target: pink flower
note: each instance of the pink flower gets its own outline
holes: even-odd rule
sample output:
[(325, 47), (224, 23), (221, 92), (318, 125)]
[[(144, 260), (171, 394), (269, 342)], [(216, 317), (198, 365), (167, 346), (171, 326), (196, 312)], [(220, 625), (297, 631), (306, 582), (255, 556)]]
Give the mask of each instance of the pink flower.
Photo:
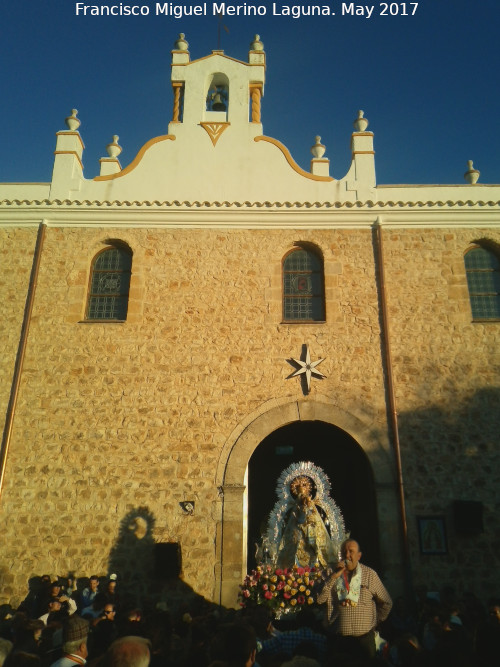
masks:
[(276, 587), (278, 591), (284, 588), (285, 584), (285, 582), (284, 581), (280, 581), (280, 583), (279, 581)]
[(274, 596), (273, 595), (271, 591), (267, 591), (264, 595), (264, 596), (266, 599), (270, 599)]
[(279, 576), (283, 574), (283, 570), (279, 568), (277, 570), (276, 568), (275, 574)]
[(266, 591), (268, 590), (268, 586), (267, 584), (263, 584), (262, 588), (265, 592)]
[(284, 598), (286, 599), (290, 599), (291, 597), (292, 596), (288, 593), (286, 591), (283, 595)]
[(300, 604), (304, 604), (306, 599), (304, 595), (299, 595), (297, 598), (297, 602)]

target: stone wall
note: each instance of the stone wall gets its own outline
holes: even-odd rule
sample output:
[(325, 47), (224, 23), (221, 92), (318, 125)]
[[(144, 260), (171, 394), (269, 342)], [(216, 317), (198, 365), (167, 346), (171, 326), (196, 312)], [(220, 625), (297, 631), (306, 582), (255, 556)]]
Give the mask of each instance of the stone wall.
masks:
[[(0, 509), (4, 537), (0, 546), (1, 599), (19, 601), (26, 593), (26, 579), (34, 574), (105, 573), (117, 566), (152, 572), (151, 547), (154, 541), (181, 543), (185, 582), (202, 595), (214, 599), (217, 561), (216, 527), (221, 523), (222, 504), (216, 476), (231, 449), (231, 437), (245, 420), (272, 399), (314, 401), (319, 396), (347, 413), (365, 416), (386, 459), (370, 458), (374, 467), (393, 460), (387, 444), (386, 401), (374, 243), (371, 230), (116, 229), (49, 227), (46, 234)], [(492, 234), (475, 230), (384, 231), (390, 326), (413, 562), (416, 582), (467, 582), (459, 564), (477, 562), (481, 554), (496, 560), (493, 535), (499, 531), (494, 497), (499, 468), (495, 448), (499, 423), (493, 407), (498, 389), (498, 324), (471, 324), (462, 253), (475, 238)], [(296, 242), (312, 242), (324, 257), (327, 319), (325, 324), (283, 324), (281, 320), (281, 260)], [(91, 259), (111, 239), (125, 240), (134, 252), (127, 323), (89, 323), (83, 322)], [(420, 557), (414, 517), (421, 514), (447, 514), (456, 495), (485, 502), (486, 532), (473, 542), (449, 535), (450, 557)], [(9, 332), (1, 406), (6, 400), (36, 232), (21, 229), (3, 234), (4, 259), (20, 269), (12, 280), (3, 278), (0, 308)], [(306, 342), (314, 358), (325, 357), (321, 369), (328, 378), (314, 382), (307, 399), (285, 360), (298, 355)], [(397, 527), (381, 547), (392, 563), (399, 548)], [(489, 574), (476, 574), (478, 590), (489, 591)], [(194, 515), (184, 514), (179, 502), (195, 500)]]
[[(500, 415), (497, 407), (500, 399), (500, 322), (472, 322), (463, 257), (474, 241), (485, 239), (500, 242), (500, 233), (477, 228), (458, 231), (444, 229), (388, 232), (385, 239), (387, 282), (402, 456), (415, 584), (439, 591), (444, 581), (461, 592), (472, 591), (485, 597), (500, 592), (500, 583), (494, 564), (498, 562), (500, 460), (499, 451)], [(445, 516), (449, 552), (447, 556), (420, 555), (416, 517), (426, 515)], [(453, 501), (474, 501), (483, 503), (484, 533), (466, 535), (454, 525)]]
[(0, 404), (2, 408), (0, 412), (0, 424), (3, 431), (5, 417), (12, 384), (16, 355), (17, 356), (25, 305), (32, 265), (37, 233), (33, 228), (16, 229), (12, 228), (0, 229), (0, 251), (2, 270), (0, 274), (1, 313), (0, 324), (0, 335), (2, 354), (2, 362), (0, 366)]

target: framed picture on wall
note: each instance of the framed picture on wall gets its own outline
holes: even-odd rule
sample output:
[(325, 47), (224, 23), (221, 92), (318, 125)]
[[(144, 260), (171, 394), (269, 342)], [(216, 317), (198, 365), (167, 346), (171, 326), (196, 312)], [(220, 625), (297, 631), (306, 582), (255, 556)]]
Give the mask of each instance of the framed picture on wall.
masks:
[(443, 516), (421, 516), (417, 518), (420, 549), (421, 554), (432, 555), (442, 555), (448, 553), (445, 519)]

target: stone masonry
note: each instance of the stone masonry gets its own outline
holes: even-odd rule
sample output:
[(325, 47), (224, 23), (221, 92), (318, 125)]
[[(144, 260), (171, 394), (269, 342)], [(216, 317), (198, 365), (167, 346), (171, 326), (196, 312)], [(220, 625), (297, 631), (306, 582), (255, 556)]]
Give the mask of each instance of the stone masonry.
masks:
[[(2, 526), (2, 600), (18, 601), (25, 594), (27, 578), (36, 573), (107, 571), (123, 517), (144, 506), (154, 518), (154, 540), (181, 543), (185, 581), (201, 594), (214, 599), (215, 536), (221, 510), (215, 471), (224, 443), (241, 420), (272, 397), (302, 398), (298, 381), (288, 379), (286, 359), (306, 340), (317, 357), (326, 357), (321, 393), (330, 401), (367, 414), (381, 444), (387, 442), (385, 395), (381, 355), (379, 310), (372, 234), (366, 230), (290, 231), (229, 230), (77, 229), (49, 227), (45, 239), (0, 510)], [(472, 241), (492, 232), (479, 230), (427, 230), (387, 232), (385, 240), (387, 296), (415, 582), (434, 582), (437, 588), (444, 577), (469, 590), (462, 566), (496, 558), (498, 459), (496, 443), (500, 419), (495, 411), (499, 372), (497, 325), (472, 323), (462, 255)], [(324, 256), (327, 322), (307, 325), (281, 323), (281, 259), (297, 241), (314, 243)], [(87, 323), (83, 321), (91, 258), (111, 238), (121, 238), (133, 249), (133, 270), (127, 323)], [(442, 560), (418, 555), (415, 515), (448, 512), (452, 499), (464, 497), (484, 502), (487, 532), (472, 542), (450, 535), (450, 556)], [(36, 232), (2, 230), (2, 249), (16, 282), (4, 281), (1, 306), (7, 346), (1, 397), (5, 405), (20, 324), (20, 312), (27, 289)], [(487, 568), (474, 582), (474, 588), (487, 592), (495, 581)], [(196, 514), (184, 517), (178, 503), (186, 499), (196, 500)], [(320, 388), (314, 382), (308, 400), (314, 400)]]

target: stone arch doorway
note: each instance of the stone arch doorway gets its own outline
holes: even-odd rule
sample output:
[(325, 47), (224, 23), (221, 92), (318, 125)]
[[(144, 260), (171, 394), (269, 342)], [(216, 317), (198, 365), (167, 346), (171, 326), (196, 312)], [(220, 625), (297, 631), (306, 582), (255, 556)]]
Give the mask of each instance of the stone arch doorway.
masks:
[[(236, 607), (239, 586), (247, 570), (248, 497), (247, 490), (247, 474), (249, 461), (254, 453), (268, 436), (283, 427), (301, 422), (322, 422), (344, 432), (348, 436), (354, 452), (357, 447), (366, 458), (367, 469), (372, 469), (372, 479), (371, 486), (377, 499), (377, 509), (374, 502), (372, 508), (379, 520), (380, 534), (384, 534), (384, 541), (381, 546), (385, 560), (392, 546), (397, 543), (398, 504), (394, 484), (394, 472), (386, 425), (355, 406), (349, 412), (331, 403), (328, 398), (317, 395), (314, 400), (306, 399), (296, 400), (286, 397), (272, 399), (247, 416), (231, 433), (221, 451), (216, 477), (216, 482), (220, 493), (221, 503), (215, 542), (216, 555), (214, 599), (224, 606)], [(275, 480), (271, 485), (271, 493), (274, 493)]]
[(247, 570), (255, 568), (255, 547), (267, 525), (267, 519), (276, 501), (275, 489), (277, 480), (281, 472), (292, 463), (300, 461), (310, 461), (322, 468), (331, 481), (331, 495), (341, 510), (347, 531), (360, 542), (366, 556), (362, 561), (378, 570), (380, 562), (378, 521), (375, 489), (372, 469), (366, 454), (353, 437), (337, 426), (321, 421), (298, 421), (276, 429), (262, 441), (251, 456), (248, 466)]

